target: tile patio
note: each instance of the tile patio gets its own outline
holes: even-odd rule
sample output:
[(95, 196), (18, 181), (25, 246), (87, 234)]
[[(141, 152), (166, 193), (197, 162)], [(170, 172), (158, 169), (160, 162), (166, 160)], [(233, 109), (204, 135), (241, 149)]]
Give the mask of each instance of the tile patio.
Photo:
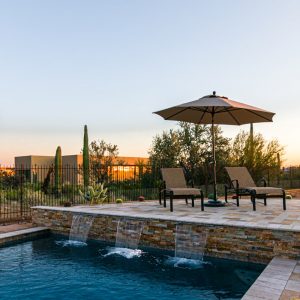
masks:
[(277, 229), (291, 231), (300, 231), (300, 200), (287, 200), (287, 210), (283, 212), (281, 199), (269, 199), (267, 207), (261, 203), (257, 204), (257, 210), (253, 212), (251, 203), (249, 199), (242, 199), (239, 208), (231, 203), (224, 207), (219, 207), (215, 208), (209, 207), (205, 207), (205, 211), (201, 211), (199, 202), (198, 201), (193, 209), (190, 204), (186, 205), (184, 200), (178, 200), (174, 201), (174, 212), (169, 212), (169, 207), (165, 208), (156, 201), (137, 202), (118, 204), (110, 204), (91, 206), (77, 206), (68, 208), (62, 207), (50, 207), (55, 210), (78, 212), (83, 212), (91, 214), (110, 215), (131, 217), (148, 218), (196, 223), (203, 224), (213, 224), (257, 228)]

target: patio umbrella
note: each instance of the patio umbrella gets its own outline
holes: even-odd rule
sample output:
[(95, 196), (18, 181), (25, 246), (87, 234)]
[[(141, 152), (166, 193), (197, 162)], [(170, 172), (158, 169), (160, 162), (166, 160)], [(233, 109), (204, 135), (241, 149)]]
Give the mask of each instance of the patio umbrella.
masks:
[(213, 94), (202, 97), (197, 100), (185, 103), (155, 112), (166, 120), (183, 121), (198, 124), (211, 124), (212, 142), (213, 168), (213, 184), (214, 200), (212, 204), (219, 205), (223, 204), (219, 201), (217, 201), (216, 184), (217, 184), (216, 175), (215, 141), (214, 126), (215, 124), (236, 125), (240, 125), (252, 123), (271, 122), (274, 115), (274, 113), (255, 107), (235, 101), (223, 96), (217, 96), (215, 91)]

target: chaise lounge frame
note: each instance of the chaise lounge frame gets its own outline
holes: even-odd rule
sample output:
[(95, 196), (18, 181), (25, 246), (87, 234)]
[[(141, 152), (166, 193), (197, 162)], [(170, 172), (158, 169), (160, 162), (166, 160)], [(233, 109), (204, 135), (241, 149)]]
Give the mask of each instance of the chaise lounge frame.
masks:
[(228, 192), (233, 191), (236, 195), (236, 205), (239, 206), (239, 201), (241, 196), (250, 196), (251, 202), (252, 202), (253, 210), (254, 212), (256, 209), (256, 199), (261, 197), (264, 201), (264, 205), (267, 206), (267, 198), (282, 197), (283, 205), (283, 210), (286, 210), (286, 194), (284, 189), (280, 188), (272, 187), (268, 187), (265, 179), (260, 179), (264, 186), (258, 187), (253, 180), (247, 168), (245, 167), (225, 167), (230, 179), (230, 183), (224, 185), (225, 191), (225, 202), (228, 203)]
[(186, 203), (188, 203), (188, 199), (192, 199), (192, 207), (196, 206), (195, 205), (195, 200), (200, 197), (201, 203), (201, 210), (204, 211), (204, 197), (203, 193), (201, 189), (194, 188), (194, 185), (192, 181), (192, 187), (188, 187), (186, 183), (186, 178), (185, 180), (184, 172), (182, 168), (161, 168), (161, 172), (163, 180), (163, 185), (159, 192), (159, 203), (162, 204), (162, 197), (163, 199), (163, 204), (166, 208), (166, 202), (169, 197), (170, 203), (170, 211), (173, 212), (173, 199), (185, 199)]

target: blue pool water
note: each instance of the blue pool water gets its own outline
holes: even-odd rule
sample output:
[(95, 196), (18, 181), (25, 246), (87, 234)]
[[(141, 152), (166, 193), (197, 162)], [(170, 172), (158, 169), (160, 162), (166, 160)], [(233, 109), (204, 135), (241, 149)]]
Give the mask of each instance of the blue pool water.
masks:
[(25, 242), (0, 249), (0, 300), (13, 299), (87, 299), (135, 299), (158, 299), (162, 300), (171, 299), (240, 299), (249, 287), (263, 270), (264, 265), (251, 264), (227, 260), (205, 259), (204, 262), (173, 258), (163, 253), (154, 253), (128, 250), (120, 248), (109, 247), (103, 244), (90, 243), (86, 246), (79, 244), (70, 245), (58, 237), (52, 237)]

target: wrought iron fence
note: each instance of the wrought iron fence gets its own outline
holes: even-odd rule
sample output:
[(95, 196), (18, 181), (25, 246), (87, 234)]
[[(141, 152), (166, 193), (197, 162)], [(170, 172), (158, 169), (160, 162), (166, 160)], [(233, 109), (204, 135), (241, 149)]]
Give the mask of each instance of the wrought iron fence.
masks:
[[(87, 201), (80, 195), (79, 190), (84, 191), (83, 182), (83, 172), (81, 166), (63, 166), (60, 171), (61, 180), (58, 188), (55, 176), (55, 171), (53, 166), (35, 166), (0, 167), (0, 223), (17, 220), (28, 219), (31, 217), (31, 212), (30, 207), (39, 205), (56, 206), (87, 204)], [(107, 202), (115, 202), (117, 198), (123, 201), (137, 201), (139, 196), (143, 196), (147, 200), (157, 199), (159, 182), (158, 173), (153, 171), (149, 166), (137, 165), (124, 165), (120, 166), (112, 166), (100, 168), (90, 168), (90, 185), (95, 186), (96, 184), (104, 182), (108, 189)]]
[[(0, 223), (29, 219), (31, 215), (30, 207), (39, 205), (56, 206), (87, 204), (86, 200), (81, 197), (79, 191), (83, 189), (83, 174), (81, 166), (72, 166), (66, 165), (61, 168), (61, 183), (58, 189), (56, 185), (54, 166), (36, 166), (0, 167)], [(161, 185), (160, 170), (160, 166), (140, 165), (121, 165), (116, 166), (112, 166), (90, 169), (90, 181), (92, 185), (104, 182), (108, 190), (107, 202), (115, 202), (119, 197), (123, 201), (137, 201), (139, 196), (143, 196), (147, 200), (154, 200), (158, 199), (158, 190)], [(273, 171), (266, 170), (266, 178), (269, 184), (273, 186), (280, 186), (284, 188), (300, 188), (300, 167), (289, 167), (277, 172), (275, 177)], [(202, 188), (206, 195), (211, 192), (210, 185), (204, 185), (204, 179), (196, 178), (195, 182), (196, 186)], [(218, 186), (218, 194), (221, 195), (224, 191), (221, 177)]]

